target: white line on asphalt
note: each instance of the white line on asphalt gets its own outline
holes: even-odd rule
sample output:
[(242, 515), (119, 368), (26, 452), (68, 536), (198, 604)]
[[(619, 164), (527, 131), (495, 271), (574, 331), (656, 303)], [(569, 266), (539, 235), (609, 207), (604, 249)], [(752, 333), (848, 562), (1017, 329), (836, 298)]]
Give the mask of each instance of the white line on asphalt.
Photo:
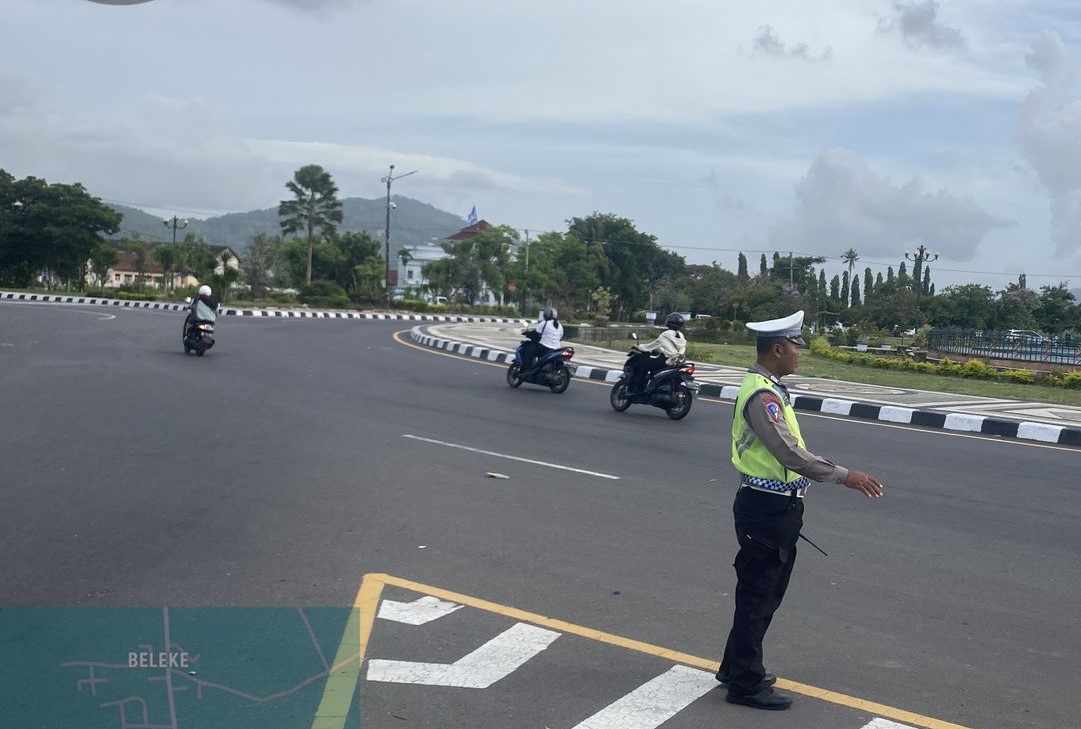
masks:
[(577, 725), (574, 729), (655, 729), (686, 707), (718, 685), (712, 673), (684, 666), (674, 666), (670, 670), (646, 683)]
[(517, 624), (454, 663), (444, 664), (378, 659), (369, 659), (367, 678), (370, 681), (468, 688), (486, 688), (505, 677), (545, 649), (562, 634), (523, 623)]
[(877, 718), (865, 725), (862, 729), (914, 729), (907, 725), (901, 724), (882, 718)]
[(549, 463), (491, 451), (476, 448), (464, 445), (408, 434), (404, 433), (402, 437), (486, 455), (555, 469), (573, 472), (591, 476), (615, 480), (620, 480), (620, 476), (591, 471), (562, 465)]
[(424, 596), (410, 603), (388, 600), (383, 600), (379, 607), (378, 618), (416, 626), (422, 625), (454, 612), (464, 606), (450, 602), (444, 601), (432, 596)]

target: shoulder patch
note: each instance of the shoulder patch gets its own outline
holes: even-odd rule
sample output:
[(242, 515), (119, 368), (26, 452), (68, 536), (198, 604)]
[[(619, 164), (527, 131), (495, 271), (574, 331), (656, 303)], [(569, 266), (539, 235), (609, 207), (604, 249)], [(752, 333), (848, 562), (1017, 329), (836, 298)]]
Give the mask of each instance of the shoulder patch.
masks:
[(771, 420), (776, 423), (780, 422), (783, 418), (782, 410), (783, 408), (780, 398), (775, 393), (767, 392), (761, 395), (761, 402)]

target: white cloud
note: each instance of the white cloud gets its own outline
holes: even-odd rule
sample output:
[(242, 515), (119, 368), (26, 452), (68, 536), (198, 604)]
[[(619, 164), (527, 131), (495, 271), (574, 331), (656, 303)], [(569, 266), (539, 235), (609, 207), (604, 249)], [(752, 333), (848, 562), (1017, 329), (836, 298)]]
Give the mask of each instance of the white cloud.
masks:
[(807, 43), (802, 42), (787, 46), (781, 41), (776, 30), (768, 25), (759, 28), (758, 32), (754, 39), (753, 44), (754, 51), (773, 56), (813, 61), (828, 61), (832, 55), (832, 50), (828, 48), (817, 54), (812, 54)]
[(922, 2), (893, 2), (894, 15), (889, 19), (880, 21), (879, 30), (885, 33), (898, 33), (908, 46), (915, 48), (928, 48), (945, 51), (963, 49), (967, 47), (967, 41), (959, 29), (947, 26), (938, 21), (939, 3), (934, 0), (926, 0)]
[(1028, 64), (1040, 73), (1043, 83), (1032, 90), (1021, 105), (1016, 128), (1016, 137), (1023, 157), (1035, 171), (1049, 195), (1055, 255), (1063, 258), (1077, 255), (1081, 250), (1081, 103), (1075, 83), (1076, 72), (1063, 41), (1057, 34), (1045, 32), (1033, 45), (1027, 57)]
[(970, 260), (975, 257), (980, 242), (992, 229), (1012, 226), (1012, 222), (984, 211), (972, 200), (946, 190), (928, 191), (918, 177), (899, 185), (878, 175), (852, 151), (831, 148), (817, 157), (803, 179), (795, 186), (796, 206), (791, 215), (774, 226), (770, 235), (770, 243), (778, 249), (808, 252), (843, 251), (850, 247), (867, 256), (898, 259), (907, 250), (921, 243), (953, 260)]
[[(1044, 0), (954, 0), (944, 3), (838, 0), (825, 5), (796, 0), (719, 4), (712, 0), (621, 0), (441, 3), (430, 0), (174, 0), (119, 7), (67, 0), (37, 0), (5, 7), (5, 22), (15, 29), (0, 49), (0, 164), (14, 174), (83, 182), (98, 196), (184, 212), (273, 207), (296, 168), (314, 161), (330, 170), (344, 196), (381, 197), (388, 165), (422, 172), (394, 184), (394, 192), (463, 213), (475, 204), (488, 220), (536, 229), (559, 226), (569, 217), (608, 210), (637, 220), (664, 243), (708, 261), (734, 240), (748, 240), (761, 249), (772, 236), (808, 252), (831, 254), (838, 235), (850, 235), (860, 253), (879, 239), (885, 260), (897, 260), (900, 232), (948, 238), (959, 260), (979, 247), (983, 269), (1017, 262), (1020, 250), (1050, 256), (1050, 217), (1064, 253), (1078, 208), (1076, 98), (1067, 88), (1068, 55), (1081, 41), (1068, 31), (1073, 10)], [(1036, 88), (1024, 57), (1039, 27), (1057, 27), (1063, 35), (1034, 45), (1027, 59), (1045, 81)], [(849, 201), (834, 199), (819, 181), (850, 184)], [(838, 220), (817, 215), (806, 200), (819, 200)], [(1021, 159), (1032, 172), (1028, 180), (1009, 170)], [(836, 149), (854, 150), (855, 162), (839, 157)], [(1038, 183), (1051, 208), (1030, 192)]]

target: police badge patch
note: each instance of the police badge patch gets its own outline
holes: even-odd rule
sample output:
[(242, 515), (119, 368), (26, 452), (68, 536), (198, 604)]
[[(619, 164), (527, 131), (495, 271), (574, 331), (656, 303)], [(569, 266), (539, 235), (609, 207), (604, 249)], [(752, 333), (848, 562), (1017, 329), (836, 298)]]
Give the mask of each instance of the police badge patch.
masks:
[(762, 402), (769, 416), (773, 422), (778, 423), (783, 419), (782, 410), (782, 404), (779, 398), (774, 394), (770, 393), (762, 394)]

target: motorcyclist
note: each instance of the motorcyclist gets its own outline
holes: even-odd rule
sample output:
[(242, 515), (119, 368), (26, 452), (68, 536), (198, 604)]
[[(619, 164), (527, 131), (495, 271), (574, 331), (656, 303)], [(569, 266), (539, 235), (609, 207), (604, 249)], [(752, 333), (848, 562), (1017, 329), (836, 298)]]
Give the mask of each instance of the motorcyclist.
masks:
[(204, 284), (199, 287), (196, 298), (188, 304), (185, 308), (190, 310), (185, 322), (184, 335), (186, 339), (192, 324), (200, 321), (204, 321), (212, 323), (216, 322), (218, 307), (218, 303), (213, 299), (211, 287)]
[(632, 349), (647, 356), (634, 357), (630, 363), (633, 371), (631, 383), (628, 394), (633, 395), (643, 394), (651, 375), (668, 366), (676, 364), (677, 359), (682, 357), (686, 350), (686, 339), (682, 331), (685, 321), (683, 316), (677, 312), (671, 312), (666, 319), (666, 329), (659, 334), (656, 339), (648, 343), (635, 345)]
[(558, 319), (558, 311), (552, 307), (546, 307), (542, 313), (542, 319), (530, 330), (524, 332), (530, 340), (524, 347), (523, 358), (524, 376), (534, 375), (537, 360), (548, 353), (560, 349), (564, 330)]

